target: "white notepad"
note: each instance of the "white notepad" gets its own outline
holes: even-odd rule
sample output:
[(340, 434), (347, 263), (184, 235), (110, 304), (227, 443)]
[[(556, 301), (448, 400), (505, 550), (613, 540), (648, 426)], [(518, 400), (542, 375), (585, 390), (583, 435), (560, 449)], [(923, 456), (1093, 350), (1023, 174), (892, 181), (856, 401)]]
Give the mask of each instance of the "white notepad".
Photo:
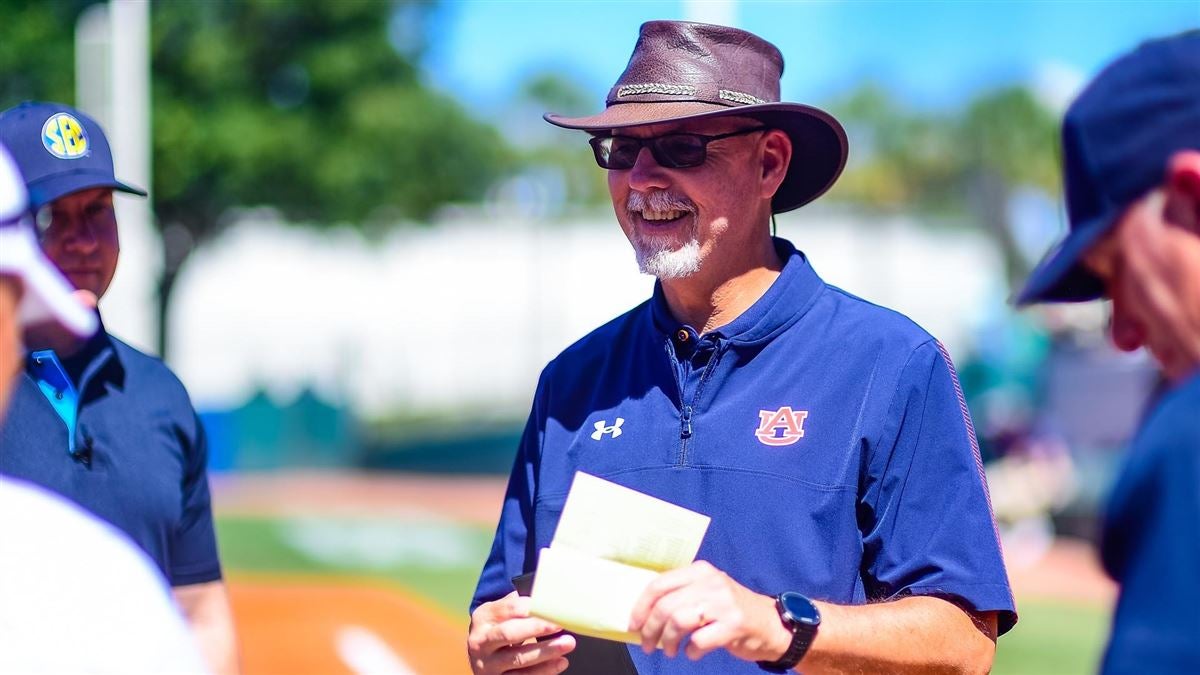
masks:
[(551, 545), (540, 552), (532, 593), (532, 613), (579, 634), (637, 644), (641, 641), (628, 627), (634, 604), (647, 585), (661, 572), (685, 566), (694, 560), (711, 519), (699, 513), (582, 472), (576, 473)]

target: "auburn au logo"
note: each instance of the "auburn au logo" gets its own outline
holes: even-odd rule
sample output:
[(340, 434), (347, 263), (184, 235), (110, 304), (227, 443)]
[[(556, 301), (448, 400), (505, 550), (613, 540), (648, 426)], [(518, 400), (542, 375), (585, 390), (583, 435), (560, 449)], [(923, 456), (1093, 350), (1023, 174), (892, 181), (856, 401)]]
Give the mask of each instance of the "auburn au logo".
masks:
[(808, 411), (795, 411), (789, 406), (784, 406), (775, 411), (759, 410), (760, 423), (755, 435), (759, 441), (766, 445), (773, 446), (784, 446), (794, 444), (804, 436), (804, 423), (808, 415)]

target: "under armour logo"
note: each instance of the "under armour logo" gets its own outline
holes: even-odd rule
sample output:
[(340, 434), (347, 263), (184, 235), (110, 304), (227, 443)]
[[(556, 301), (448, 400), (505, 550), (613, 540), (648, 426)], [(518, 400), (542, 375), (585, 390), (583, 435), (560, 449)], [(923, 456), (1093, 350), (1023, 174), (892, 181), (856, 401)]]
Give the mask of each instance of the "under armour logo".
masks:
[(773, 446), (782, 446), (794, 444), (804, 436), (804, 423), (808, 415), (808, 411), (793, 411), (791, 407), (785, 406), (775, 411), (759, 410), (760, 424), (755, 434), (759, 441), (766, 445)]
[(621, 436), (622, 432), (621, 428), (625, 420), (623, 418), (617, 417), (613, 425), (608, 426), (605, 420), (601, 420), (594, 423), (595, 430), (591, 435), (592, 439), (598, 441), (602, 439), (605, 434), (610, 434), (613, 439)]

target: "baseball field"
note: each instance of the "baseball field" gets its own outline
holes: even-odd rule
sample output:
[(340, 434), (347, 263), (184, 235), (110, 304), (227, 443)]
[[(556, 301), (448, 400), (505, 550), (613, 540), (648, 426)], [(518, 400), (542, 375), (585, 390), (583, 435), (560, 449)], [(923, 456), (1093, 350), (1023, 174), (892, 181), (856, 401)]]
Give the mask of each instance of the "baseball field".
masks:
[[(465, 656), (466, 608), (481, 564), (486, 555), (503, 491), (502, 479), (403, 475), (370, 476), (318, 473), (219, 476), (213, 480), (220, 546), (230, 586), (246, 675), (365, 673), (417, 673), (435, 675), (469, 673)], [(1087, 546), (1063, 542), (1036, 565), (1010, 570), (1022, 619), (1016, 628), (1001, 639), (994, 673), (1063, 675), (1094, 672), (1106, 628), (1112, 588), (1099, 572)]]

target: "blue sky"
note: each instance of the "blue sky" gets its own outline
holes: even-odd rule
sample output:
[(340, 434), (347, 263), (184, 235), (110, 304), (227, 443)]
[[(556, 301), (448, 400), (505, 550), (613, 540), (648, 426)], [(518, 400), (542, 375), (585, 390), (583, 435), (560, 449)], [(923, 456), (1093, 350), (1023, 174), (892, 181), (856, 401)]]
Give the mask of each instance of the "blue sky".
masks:
[(482, 112), (503, 106), (522, 80), (533, 73), (552, 69), (567, 74), (595, 96), (597, 110), (627, 61), (642, 20), (690, 18), (737, 25), (763, 36), (780, 47), (786, 62), (782, 88), (784, 99), (821, 104), (869, 79), (882, 84), (917, 108), (955, 107), (983, 88), (1024, 81), (1042, 90), (1049, 99), (1064, 99), (1107, 61), (1149, 37), (1200, 27), (1200, 0), (1120, 2), (1091, 1), (995, 2), (762, 2), (711, 0), (573, 2), (564, 0), (484, 1), (445, 2), (433, 24), (426, 66), (431, 82)]

